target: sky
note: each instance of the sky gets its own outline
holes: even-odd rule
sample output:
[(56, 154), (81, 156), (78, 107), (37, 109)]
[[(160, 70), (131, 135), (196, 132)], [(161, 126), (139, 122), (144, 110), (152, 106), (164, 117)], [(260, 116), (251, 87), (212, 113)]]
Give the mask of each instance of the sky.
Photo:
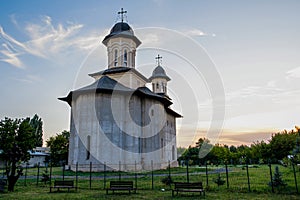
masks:
[(217, 143), (232, 145), (249, 144), (258, 141), (269, 140), (272, 134), (285, 129), (290, 130), (300, 123), (300, 61), (299, 57), (300, 47), (300, 2), (295, 0), (279, 1), (275, 0), (255, 1), (181, 1), (177, 0), (119, 1), (90, 0), (86, 1), (30, 0), (26, 1), (16, 0), (1, 0), (0, 5), (0, 90), (1, 94), (0, 117), (22, 118), (38, 114), (44, 121), (44, 140), (64, 130), (69, 130), (70, 107), (56, 98), (65, 96), (71, 91), (92, 83), (93, 79), (87, 75), (107, 68), (106, 47), (101, 43), (112, 27), (119, 19), (117, 13), (122, 7), (127, 11), (125, 20), (133, 29), (136, 36), (143, 42), (137, 51), (136, 68), (147, 77), (151, 76), (152, 70), (156, 67), (155, 56), (162, 55), (162, 64), (171, 80), (168, 86), (168, 93), (173, 100), (172, 108), (182, 114), (183, 118), (177, 120), (177, 146), (193, 145), (201, 137), (206, 137)]

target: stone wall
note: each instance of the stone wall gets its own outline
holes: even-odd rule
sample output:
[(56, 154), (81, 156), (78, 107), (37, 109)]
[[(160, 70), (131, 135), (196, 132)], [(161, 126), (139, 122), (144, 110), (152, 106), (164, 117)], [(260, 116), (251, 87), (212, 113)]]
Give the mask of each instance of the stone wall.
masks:
[(101, 93), (94, 94), (90, 93), (81, 95), (72, 102), (71, 130), (69, 156), (69, 164), (73, 170), (77, 162), (79, 163), (79, 170), (86, 171), (86, 167), (91, 161), (95, 167), (92, 170), (97, 171), (103, 170), (103, 164), (106, 163), (108, 169), (114, 170), (119, 170), (119, 163), (121, 163), (121, 170), (127, 171), (138, 170), (151, 170), (151, 160), (155, 169), (167, 168), (169, 160), (174, 164), (177, 158), (176, 143), (176, 125), (174, 116), (167, 114), (163, 105), (159, 101), (135, 95), (116, 93), (111, 94)]

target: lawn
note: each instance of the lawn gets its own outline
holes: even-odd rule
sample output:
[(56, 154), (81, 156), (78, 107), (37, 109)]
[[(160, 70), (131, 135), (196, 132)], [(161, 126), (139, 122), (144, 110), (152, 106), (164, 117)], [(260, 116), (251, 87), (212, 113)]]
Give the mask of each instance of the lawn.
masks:
[[(176, 197), (172, 198), (171, 187), (162, 183), (161, 179), (167, 176), (170, 172), (173, 181), (187, 181), (186, 168), (178, 167), (180, 168), (172, 168), (171, 172), (168, 170), (153, 171), (154, 177), (151, 172), (136, 173), (132, 173), (106, 172), (108, 173), (98, 172), (92, 173), (91, 182), (89, 181), (90, 176), (90, 172), (82, 172), (78, 173), (78, 191), (53, 193), (49, 193), (49, 184), (45, 185), (42, 181), (37, 184), (36, 174), (37, 176), (37, 169), (28, 169), (26, 183), (24, 177), (18, 181), (14, 192), (10, 192), (0, 193), (0, 199), (122, 199), (126, 198), (135, 199), (199, 199), (199, 196), (195, 194), (182, 194)], [(209, 166), (208, 173), (208, 186), (205, 171), (205, 167), (189, 167), (189, 182), (202, 181), (206, 188), (207, 186), (206, 199), (288, 199), (300, 199), (300, 195), (296, 194), (294, 175), (291, 167), (285, 167), (279, 166), (280, 171), (283, 179), (288, 185), (280, 191), (275, 188), (275, 193), (272, 193), (271, 187), (267, 185), (270, 181), (270, 171), (267, 165), (249, 166), (249, 175), (250, 189), (248, 186), (247, 171), (244, 166), (228, 166), (228, 187), (226, 182), (222, 185), (218, 186), (214, 181), (220, 173), (221, 179), (226, 180), (226, 171), (224, 166)], [(109, 181), (118, 179), (119, 177), (123, 180), (133, 180), (136, 184), (138, 189), (137, 194), (131, 194), (129, 197), (126, 193), (111, 195), (113, 194), (106, 195), (105, 186), (109, 186)], [(52, 181), (62, 179), (62, 167), (52, 169), (53, 174)], [(70, 180), (76, 180), (75, 172), (65, 171), (65, 179)], [(300, 173), (298, 170), (296, 176), (300, 181)], [(46, 169), (39, 169), (41, 174)], [(272, 172), (274, 172), (275, 164), (272, 168)], [(104, 174), (106, 178), (104, 182)]]

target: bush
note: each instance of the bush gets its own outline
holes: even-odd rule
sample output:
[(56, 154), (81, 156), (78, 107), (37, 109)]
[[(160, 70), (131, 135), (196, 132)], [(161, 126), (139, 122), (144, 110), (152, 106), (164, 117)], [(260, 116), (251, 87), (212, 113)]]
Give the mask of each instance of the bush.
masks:
[(224, 185), (225, 181), (225, 180), (222, 179), (220, 174), (218, 174), (218, 178), (213, 181), (219, 186), (222, 185)]
[(278, 190), (281, 190), (281, 188), (286, 186), (287, 185), (283, 180), (281, 176), (283, 175), (279, 172), (279, 169), (277, 165), (275, 168), (275, 170), (274, 175), (272, 179), (272, 182), (268, 182), (270, 183), (267, 185), (272, 186), (273, 183), (273, 187), (278, 188)]
[(167, 176), (163, 178), (162, 178), (161, 182), (166, 185), (169, 186), (173, 183), (173, 181), (171, 177), (172, 176), (167, 175), (169, 176)]
[(50, 181), (50, 175), (49, 177), (48, 172), (49, 171), (45, 170), (42, 175), (41, 182), (45, 182), (43, 183), (48, 184), (46, 183)]

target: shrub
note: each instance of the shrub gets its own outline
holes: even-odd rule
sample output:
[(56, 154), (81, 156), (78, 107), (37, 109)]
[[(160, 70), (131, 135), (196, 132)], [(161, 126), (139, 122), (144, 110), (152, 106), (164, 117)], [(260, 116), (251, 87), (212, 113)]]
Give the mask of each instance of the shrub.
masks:
[(281, 190), (281, 188), (286, 186), (287, 184), (283, 181), (282, 176), (282, 175), (279, 171), (278, 165), (277, 167), (276, 165), (274, 174), (272, 178), (272, 182), (268, 182), (270, 183), (267, 185), (272, 186), (273, 183), (273, 187), (278, 188), (276, 189)]
[(217, 177), (214, 181), (218, 186), (223, 185), (224, 185), (225, 181), (225, 180), (222, 179), (220, 174), (218, 174), (218, 179)]
[(169, 186), (173, 183), (173, 181), (171, 177), (172, 176), (167, 175), (169, 176), (167, 176), (163, 178), (162, 178), (161, 182), (166, 185)]

